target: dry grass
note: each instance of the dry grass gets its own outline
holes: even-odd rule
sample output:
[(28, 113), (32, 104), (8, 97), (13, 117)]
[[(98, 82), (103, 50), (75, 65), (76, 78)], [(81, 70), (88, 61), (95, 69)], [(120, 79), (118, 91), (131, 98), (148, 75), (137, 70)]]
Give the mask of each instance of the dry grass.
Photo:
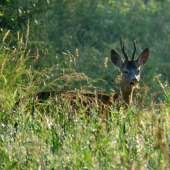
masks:
[[(2, 63), (1, 76), (0, 106), (1, 110), (0, 119), (1, 117), (1, 127), (0, 134), (1, 152), (0, 167), (3, 169), (82, 169), (131, 169), (135, 170), (150, 169), (169, 169), (170, 165), (169, 148), (170, 135), (169, 96), (167, 84), (163, 85), (156, 76), (158, 81), (167, 100), (166, 102), (161, 101), (158, 103), (155, 102), (156, 93), (150, 94), (148, 84), (138, 89), (134, 103), (128, 110), (121, 109), (117, 112), (114, 105), (108, 109), (112, 116), (108, 119), (99, 115), (100, 109), (107, 106), (102, 107), (96, 96), (99, 92), (92, 84), (99, 80), (90, 79), (83, 73), (78, 73), (71, 67), (76, 66), (76, 60), (73, 54), (69, 51), (63, 54), (63, 62), (53, 66), (54, 67), (44, 69), (40, 72), (34, 69), (34, 63), (39, 61), (40, 57), (38, 48), (34, 55), (22, 45), (22, 38), (18, 42), (17, 47), (10, 51), (6, 50), (1, 50), (1, 59)], [(37, 103), (35, 94), (46, 89), (63, 89), (73, 92), (63, 93)], [(21, 104), (19, 108), (14, 111), (13, 108), (15, 102), (25, 95), (25, 99)], [(103, 120), (108, 122), (110, 129), (109, 133)], [(81, 56), (76, 48), (75, 56), (81, 58)], [(26, 63), (30, 60), (34, 61), (26, 68)], [(104, 63), (105, 69), (107, 68), (107, 57)], [(92, 94), (92, 97), (85, 94)]]

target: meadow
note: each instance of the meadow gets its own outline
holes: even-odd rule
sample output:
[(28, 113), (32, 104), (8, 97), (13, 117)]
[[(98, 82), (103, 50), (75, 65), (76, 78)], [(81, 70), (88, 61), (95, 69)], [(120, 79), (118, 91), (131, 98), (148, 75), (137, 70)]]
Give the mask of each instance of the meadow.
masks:
[[(81, 0), (67, 1), (58, 0), (57, 2), (50, 0), (50, 8), (36, 18), (36, 22), (29, 18), (25, 26), (25, 36), (18, 30), (3, 30), (1, 35), (0, 48), (0, 59), (1, 63), (0, 72), (0, 146), (0, 169), (89, 169), (126, 169), (138, 170), (142, 169), (157, 170), (169, 169), (170, 165), (170, 157), (169, 153), (170, 139), (170, 105), (169, 84), (170, 80), (169, 71), (169, 54), (170, 50), (169, 43), (170, 36), (169, 32), (170, 24), (169, 17), (170, 2), (153, 0), (147, 1), (132, 0), (108, 1), (103, 0), (95, 1), (90, 0), (86, 1)], [(108, 131), (102, 117), (99, 114), (99, 105), (97, 102), (92, 105), (90, 111), (90, 116), (87, 116), (85, 108), (81, 106), (76, 110), (71, 106), (68, 98), (64, 98), (58, 102), (57, 97), (49, 99), (37, 104), (35, 102), (36, 94), (41, 91), (48, 90), (72, 90), (89, 91), (94, 93), (99, 91), (103, 93), (110, 94), (112, 90), (117, 91), (119, 84), (120, 71), (111, 63), (110, 56), (110, 49), (114, 49), (121, 54), (119, 39), (120, 35), (125, 43), (125, 49), (131, 58), (133, 51), (133, 41), (137, 39), (137, 51), (136, 58), (147, 46), (150, 50), (148, 63), (142, 67), (140, 85), (135, 91), (132, 104), (128, 110), (121, 108), (119, 112), (113, 107), (111, 111), (111, 122), (105, 118), (110, 127)], [(16, 108), (15, 102), (24, 97), (25, 97), (23, 102)], [(108, 57), (108, 62), (106, 63), (106, 57)]]

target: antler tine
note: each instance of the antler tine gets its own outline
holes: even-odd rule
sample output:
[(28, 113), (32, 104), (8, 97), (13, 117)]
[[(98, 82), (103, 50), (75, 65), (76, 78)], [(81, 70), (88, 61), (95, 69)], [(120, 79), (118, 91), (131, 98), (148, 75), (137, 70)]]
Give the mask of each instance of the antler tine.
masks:
[(122, 39), (120, 35), (120, 41), (121, 49), (125, 57), (125, 60), (128, 61), (129, 59), (127, 54), (124, 50), (124, 43), (122, 43)]
[(134, 58), (136, 50), (136, 40), (134, 40), (134, 51), (132, 56), (132, 60), (134, 60)]

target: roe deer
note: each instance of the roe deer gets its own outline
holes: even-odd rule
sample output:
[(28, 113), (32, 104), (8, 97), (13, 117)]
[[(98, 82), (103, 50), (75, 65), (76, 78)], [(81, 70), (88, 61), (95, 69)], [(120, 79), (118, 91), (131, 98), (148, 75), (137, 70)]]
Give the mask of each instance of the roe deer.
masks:
[(122, 43), (122, 40), (120, 36), (120, 41), (121, 49), (124, 55), (125, 59), (125, 61), (123, 61), (119, 54), (116, 51), (112, 49), (110, 53), (112, 62), (115, 66), (119, 67), (119, 69), (122, 74), (122, 79), (120, 83), (119, 89), (117, 93), (117, 97), (118, 96), (122, 95), (122, 98), (125, 103), (126, 103), (129, 107), (132, 101), (132, 97), (134, 88), (137, 87), (138, 84), (140, 79), (140, 69), (147, 61), (149, 57), (149, 49), (147, 48), (141, 53), (137, 59), (134, 59), (136, 50), (136, 42), (134, 39), (134, 49), (132, 57), (132, 60), (129, 60), (129, 58), (127, 54), (124, 49), (124, 43)]
[[(120, 41), (121, 49), (124, 55), (125, 59), (125, 60), (122, 59), (118, 53), (114, 50), (113, 49), (110, 51), (111, 59), (114, 65), (118, 67), (122, 75), (122, 79), (117, 93), (109, 95), (105, 94), (96, 94), (87, 92), (69, 91), (44, 91), (40, 92), (36, 95), (36, 99), (35, 103), (41, 103), (45, 100), (56, 97), (59, 99), (59, 97), (63, 98), (68, 98), (72, 100), (70, 104), (79, 106), (76, 102), (77, 96), (79, 100), (85, 107), (86, 107), (88, 103), (92, 103), (97, 100), (102, 106), (101, 108), (103, 113), (105, 112), (106, 114), (106, 109), (115, 103), (117, 110), (122, 106), (126, 108), (130, 105), (132, 101), (132, 97), (134, 88), (138, 85), (140, 78), (140, 68), (147, 62), (149, 55), (149, 49), (147, 48), (141, 53), (137, 59), (133, 58), (135, 57), (136, 47), (136, 41), (134, 41), (134, 49), (132, 57), (132, 60), (130, 60), (127, 54), (124, 49), (124, 43), (122, 43), (122, 40), (120, 36)], [(86, 98), (85, 100), (80, 96), (84, 96)], [(19, 100), (16, 104), (18, 106), (20, 102)]]

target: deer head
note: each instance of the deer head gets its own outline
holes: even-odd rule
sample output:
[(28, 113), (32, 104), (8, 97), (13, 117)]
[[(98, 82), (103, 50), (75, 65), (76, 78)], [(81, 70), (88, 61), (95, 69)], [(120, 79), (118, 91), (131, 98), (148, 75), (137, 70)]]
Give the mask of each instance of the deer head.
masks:
[(124, 49), (124, 43), (122, 43), (122, 40), (120, 36), (120, 39), (121, 49), (124, 55), (125, 59), (124, 61), (116, 51), (112, 49), (110, 53), (111, 55), (111, 59), (114, 65), (117, 66), (122, 74), (122, 79), (120, 84), (119, 91), (121, 91), (124, 99), (129, 105), (131, 101), (129, 98), (130, 101), (127, 101), (129, 96), (131, 97), (132, 95), (133, 89), (138, 85), (140, 78), (140, 69), (147, 61), (149, 57), (149, 49), (147, 48), (139, 55), (137, 59), (135, 59), (136, 45), (136, 41), (134, 41), (134, 51), (132, 55), (132, 60), (130, 60), (127, 54)]

